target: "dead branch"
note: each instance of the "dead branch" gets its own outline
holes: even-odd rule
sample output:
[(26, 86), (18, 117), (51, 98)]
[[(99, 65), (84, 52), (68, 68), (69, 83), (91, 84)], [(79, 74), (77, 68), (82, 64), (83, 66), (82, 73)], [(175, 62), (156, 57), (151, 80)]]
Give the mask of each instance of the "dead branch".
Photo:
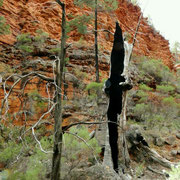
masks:
[(95, 155), (94, 154), (94, 149), (81, 137), (74, 133), (69, 132), (65, 132), (72, 135), (84, 142), (88, 147), (89, 148), (92, 150), (92, 153), (97, 163), (99, 163)]
[(32, 133), (35, 139), (39, 146), (41, 151), (44, 153), (49, 154), (50, 153), (54, 153), (51, 151), (45, 151), (42, 147), (41, 143), (40, 142), (37, 138), (34, 131), (34, 128), (32, 126)]
[(42, 120), (44, 116), (50, 113), (54, 108), (56, 104), (55, 102), (50, 109), (42, 115), (41, 116), (37, 122), (31, 127), (24, 132), (21, 136), (22, 136), (27, 133), (27, 132), (33, 128), (34, 128), (39, 125), (40, 121)]
[[(5, 102), (7, 106), (7, 109), (5, 113), (6, 114), (8, 110), (8, 98), (12, 92), (13, 89), (20, 81), (21, 80), (24, 78), (26, 78), (26, 77), (34, 75), (39, 77), (44, 80), (47, 81), (53, 82), (54, 80), (43, 75), (38, 73), (39, 72), (31, 72), (27, 74), (22, 76), (17, 74), (14, 74), (8, 77), (3, 84), (4, 92), (5, 95), (3, 100), (2, 103), (0, 111), (0, 115), (1, 117), (2, 113), (4, 106)], [(7, 94), (6, 89), (6, 83), (9, 79), (13, 77), (14, 76), (20, 77), (18, 78), (19, 79), (15, 81), (9, 90), (9, 91)]]
[(155, 169), (151, 168), (153, 167), (147, 166), (147, 169), (153, 172), (154, 173), (162, 175), (166, 175), (166, 173), (164, 173)]
[(70, 128), (73, 126), (74, 126), (82, 124), (87, 125), (97, 124), (101, 124), (111, 122), (112, 124), (114, 124), (112, 123), (117, 124), (118, 127), (119, 125), (119, 124), (115, 122), (107, 121), (102, 121), (100, 122), (79, 122), (71, 124), (65, 127), (62, 131), (65, 132)]

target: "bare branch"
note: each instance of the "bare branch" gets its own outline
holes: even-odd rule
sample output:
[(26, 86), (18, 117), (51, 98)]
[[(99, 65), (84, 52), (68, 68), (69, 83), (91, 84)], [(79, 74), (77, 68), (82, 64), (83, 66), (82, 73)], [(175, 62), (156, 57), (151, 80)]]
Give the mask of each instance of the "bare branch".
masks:
[(132, 44), (132, 48), (130, 56), (129, 61), (131, 60), (133, 50), (136, 40), (136, 38), (140, 25), (143, 14), (143, 12), (142, 12), (139, 18), (138, 22), (134, 36)]
[(34, 128), (32, 126), (32, 133), (35, 139), (39, 146), (41, 151), (47, 154), (50, 153), (54, 153), (51, 151), (45, 151), (42, 147), (41, 143), (40, 142), (37, 138), (34, 131)]
[(81, 137), (74, 133), (69, 132), (65, 132), (72, 135), (84, 142), (92, 151), (92, 153), (97, 163), (99, 163), (95, 155), (94, 154), (94, 149)]
[(70, 128), (74, 126), (82, 124), (86, 125), (99, 124), (108, 123), (117, 124), (118, 127), (119, 125), (119, 124), (115, 122), (109, 121), (102, 121), (100, 122), (81, 122), (73, 123), (65, 127), (62, 131), (64, 132), (68, 130)]

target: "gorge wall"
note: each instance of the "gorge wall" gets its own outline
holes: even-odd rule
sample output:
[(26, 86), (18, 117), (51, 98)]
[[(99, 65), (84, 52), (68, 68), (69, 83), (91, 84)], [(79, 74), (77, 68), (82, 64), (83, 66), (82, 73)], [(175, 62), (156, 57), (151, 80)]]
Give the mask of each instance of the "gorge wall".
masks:
[[(16, 40), (16, 36), (21, 33), (28, 33), (35, 34), (36, 29), (42, 29), (49, 33), (50, 37), (54, 39), (59, 40), (61, 35), (61, 9), (57, 3), (53, 0), (4, 0), (4, 3), (2, 7), (0, 7), (0, 15), (4, 15), (11, 27), (11, 35), (1, 36), (0, 39), (1, 43), (13, 44)], [(169, 42), (161, 35), (154, 28), (148, 24), (147, 18), (142, 18), (141, 24), (137, 38), (136, 47), (135, 45), (134, 52), (138, 55), (143, 55), (158, 59), (162, 59), (165, 64), (172, 68), (173, 66), (173, 57), (169, 49)], [(107, 30), (114, 33), (115, 25), (115, 21), (119, 21), (122, 28), (124, 32), (128, 32), (131, 36), (131, 41), (133, 36), (141, 13), (141, 9), (137, 6), (135, 6), (127, 0), (119, 0), (119, 5), (118, 9), (114, 12), (104, 12), (99, 9), (100, 11), (98, 15), (98, 28)], [(85, 14), (93, 13), (90, 9), (86, 8), (82, 9), (79, 7), (75, 6), (73, 0), (63, 0), (66, 4), (67, 17), (69, 21), (70, 19), (69, 14), (73, 14), (75, 16)], [(110, 33), (106, 32), (99, 32), (99, 43), (106, 49), (111, 50), (112, 45), (113, 37)], [(88, 39), (88, 44), (93, 44), (94, 37), (93, 34), (93, 23), (88, 26), (88, 35), (86, 35), (85, 39)], [(75, 31), (70, 32), (68, 41), (71, 42), (77, 41), (80, 39), (80, 35)]]
[[(51, 54), (45, 53), (41, 54), (41, 56), (29, 54), (25, 56), (15, 45), (17, 35), (24, 33), (29, 33), (32, 35), (36, 35), (36, 30), (41, 29), (49, 34), (49, 38), (44, 49), (47, 53), (48, 48), (56, 46), (61, 36), (61, 9), (55, 1), (51, 0), (4, 0), (3, 6), (0, 9), (0, 16), (4, 16), (10, 26), (11, 34), (0, 36), (0, 75), (3, 79), (3, 82), (0, 82), (0, 101), (2, 101), (4, 94), (3, 83), (6, 78), (14, 73), (22, 74), (37, 71), (52, 78), (53, 76), (53, 70), (52, 61), (50, 58)], [(119, 0), (119, 5), (115, 12), (104, 12), (99, 7), (98, 18), (98, 28), (100, 31), (98, 32), (99, 50), (99, 64), (101, 76), (101, 80), (108, 77), (109, 71), (110, 53), (112, 48), (113, 38), (113, 34), (115, 30), (115, 22), (118, 20), (123, 31), (129, 33), (131, 42), (141, 14), (141, 10), (138, 6), (134, 6), (127, 0)], [(68, 84), (68, 97), (72, 98), (74, 93), (74, 83), (76, 83), (77, 79), (82, 79), (82, 76), (86, 76), (83, 80), (85, 84), (86, 84), (95, 80), (94, 55), (94, 42), (93, 23), (88, 25), (87, 29), (88, 33), (85, 35), (80, 35), (76, 30), (70, 31), (67, 42), (72, 44), (70, 48), (68, 48), (67, 53), (69, 60), (67, 68), (71, 75), (66, 77)], [(169, 42), (152, 27), (148, 23), (147, 18), (142, 18), (134, 50), (134, 54), (141, 56), (147, 56), (151, 58), (160, 59), (172, 70), (174, 59), (169, 49)], [(47, 90), (46, 81), (40, 80), (36, 76), (31, 79), (25, 79), (24, 82), (29, 81), (26, 87), (23, 91), (23, 83), (18, 83), (9, 98), (9, 113), (20, 112), (23, 108), (32, 113), (36, 110), (38, 112), (36, 118), (40, 116), (46, 109), (34, 107), (29, 102), (35, 102), (34, 100), (38, 98), (38, 94), (27, 94), (35, 90), (36, 90), (42, 95), (47, 98), (48, 97)], [(93, 14), (94, 12), (90, 9), (86, 7), (82, 9), (79, 7), (75, 6), (73, 0), (63, 0), (66, 4), (67, 20), (71, 20), (72, 17), (67, 15), (73, 14), (74, 16), (86, 14)], [(7, 92), (11, 86), (17, 79), (15, 76), (7, 81)], [(24, 114), (20, 117), (15, 119), (18, 124), (22, 124), (18, 119), (24, 119)], [(32, 120), (35, 119), (33, 115)]]

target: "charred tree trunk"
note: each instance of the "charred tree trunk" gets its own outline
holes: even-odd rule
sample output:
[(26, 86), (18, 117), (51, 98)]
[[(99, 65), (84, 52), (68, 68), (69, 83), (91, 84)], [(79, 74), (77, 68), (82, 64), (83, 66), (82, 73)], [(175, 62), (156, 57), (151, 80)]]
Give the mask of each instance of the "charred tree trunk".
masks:
[(61, 89), (63, 81), (63, 71), (65, 55), (65, 42), (66, 44), (65, 27), (66, 22), (65, 15), (65, 4), (60, 1), (61, 0), (56, 0), (57, 3), (61, 6), (62, 10), (62, 27), (61, 46), (61, 51), (59, 54), (59, 59), (56, 63), (56, 86), (57, 84), (55, 101), (56, 103), (54, 117), (55, 121), (54, 130), (54, 146), (53, 150), (52, 167), (51, 179), (54, 180), (59, 180), (61, 176), (60, 169), (61, 171), (61, 163), (62, 145), (62, 99), (62, 91)]
[(121, 75), (123, 73), (124, 67), (124, 58), (125, 54), (123, 37), (122, 35), (122, 31), (118, 23), (116, 23), (116, 30), (114, 36), (114, 42), (112, 51), (111, 56), (111, 70), (109, 79), (106, 81), (105, 86), (106, 86), (105, 91), (107, 95), (108, 93), (109, 99), (109, 105), (107, 113), (108, 120), (109, 140), (110, 145), (111, 149), (111, 154), (113, 163), (113, 167), (116, 172), (118, 172), (118, 144), (118, 115), (120, 115), (122, 110), (122, 98), (123, 88), (120, 84), (120, 83), (125, 82), (125, 78)]
[(96, 75), (96, 82), (99, 82), (99, 71), (98, 56), (98, 44), (97, 29), (97, 0), (95, 0), (95, 61)]

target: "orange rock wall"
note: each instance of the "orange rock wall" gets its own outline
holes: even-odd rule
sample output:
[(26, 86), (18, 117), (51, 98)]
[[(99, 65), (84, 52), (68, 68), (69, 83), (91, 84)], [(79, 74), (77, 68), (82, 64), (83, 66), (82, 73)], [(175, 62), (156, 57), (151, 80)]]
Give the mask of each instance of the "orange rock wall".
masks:
[[(4, 62), (4, 70), (0, 71), (7, 73), (6, 63), (11, 66), (9, 67), (18, 66), (22, 67), (21, 65), (24, 60), (24, 58), (19, 50), (14, 50), (12, 45), (16, 42), (16, 35), (23, 33), (28, 33), (35, 35), (36, 29), (42, 29), (50, 34), (48, 35), (53, 39), (59, 40), (61, 36), (61, 7), (53, 0), (4, 0), (4, 4), (0, 9), (0, 16), (4, 15), (11, 28), (11, 34), (9, 35), (0, 36), (0, 62)], [(119, 0), (119, 8), (114, 12), (105, 12), (99, 9), (98, 16), (98, 29), (100, 30), (98, 33), (99, 48), (101, 52), (100, 64), (99, 65), (102, 76), (101, 78), (107, 78), (108, 76), (110, 52), (112, 48), (113, 36), (116, 21), (118, 20), (124, 32), (128, 32), (131, 36), (130, 43), (134, 35), (141, 12), (141, 8), (134, 6), (126, 0)], [(143, 56), (148, 56), (152, 58), (160, 59), (173, 70), (173, 57), (169, 49), (169, 42), (149, 25), (146, 18), (142, 18), (141, 23), (137, 37), (137, 40), (134, 49), (135, 54)], [(37, 77), (28, 84), (25, 90), (25, 93), (22, 93), (21, 83), (19, 83), (9, 98), (10, 113), (17, 112), (23, 109), (22, 106), (24, 103), (26, 93), (36, 90), (45, 97), (47, 97), (46, 86), (45, 82), (43, 80), (39, 85)], [(80, 42), (81, 36), (75, 30), (70, 32), (69, 34), (68, 42), (76, 45), (71, 49), (71, 53), (67, 52), (68, 56), (78, 49), (79, 44), (86, 55), (87, 55), (87, 49), (85, 48), (91, 49), (91, 55), (94, 50), (94, 35), (93, 30), (94, 26), (93, 23), (88, 25), (88, 34), (83, 37), (83, 42)], [(95, 80), (95, 74), (94, 61), (93, 57), (89, 56), (90, 58), (79, 60), (70, 58), (70, 64), (75, 65), (67, 68), (72, 71), (75, 66), (79, 66), (83, 72), (89, 73), (85, 83)], [(85, 14), (94, 14), (93, 10), (86, 8), (82, 9), (74, 5), (73, 0), (64, 0), (66, 6), (67, 20), (69, 21), (68, 15), (72, 14), (75, 16)], [(45, 72), (49, 76), (53, 77), (52, 69), (44, 69), (39, 66), (38, 70)], [(72, 83), (70, 83), (68, 89), (68, 96), (72, 98), (74, 89), (73, 91)], [(2, 83), (0, 83), (0, 102), (4, 96), (4, 92), (2, 87)], [(31, 118), (37, 118), (47, 109), (39, 109), (36, 117)], [(27, 61), (31, 61), (35, 57), (25, 57)], [(23, 122), (18, 120), (24, 119), (24, 114), (16, 121), (20, 123)], [(24, 72), (24, 68), (19, 68), (20, 72)], [(12, 85), (13, 81), (8, 81), (8, 85)], [(42, 57), (47, 61), (50, 57)], [(103, 55), (109, 57), (103, 59)], [(30, 108), (28, 104), (25, 107)], [(102, 30), (108, 30), (108, 32)]]
[[(9, 44), (13, 44), (16, 40), (16, 36), (21, 33), (30, 32), (28, 33), (35, 34), (36, 29), (42, 29), (49, 33), (50, 37), (56, 39), (60, 39), (61, 33), (61, 9), (59, 5), (53, 0), (4, 0), (3, 8), (1, 7), (0, 15), (6, 16), (7, 21), (10, 25), (12, 34), (0, 37), (0, 42)], [(169, 49), (169, 42), (149, 25), (146, 18), (143, 18), (139, 30), (137, 37), (137, 41), (134, 49), (134, 53), (138, 55), (143, 55), (158, 59), (162, 59), (165, 64), (172, 68), (173, 68), (173, 57)], [(119, 5), (118, 9), (114, 12), (106, 12), (100, 11), (98, 14), (98, 29), (105, 29), (114, 32), (115, 21), (118, 20), (124, 32), (126, 31), (133, 36), (138, 22), (139, 17), (141, 13), (141, 9), (137, 6), (133, 6), (128, 0), (119, 0)], [(86, 8), (82, 9), (74, 5), (73, 0), (63, 0), (66, 4), (66, 11), (67, 15), (70, 14), (76, 15), (89, 14), (87, 13), (93, 14), (93, 10)], [(107, 32), (99, 32), (99, 42), (106, 50), (111, 50), (113, 38), (111, 34)], [(87, 44), (92, 44), (94, 40), (93, 31), (93, 24), (88, 25), (88, 35), (86, 35), (85, 39), (88, 40)], [(77, 41), (80, 39), (80, 35), (76, 31), (72, 31), (69, 35), (71, 37), (67, 40), (70, 42)]]

